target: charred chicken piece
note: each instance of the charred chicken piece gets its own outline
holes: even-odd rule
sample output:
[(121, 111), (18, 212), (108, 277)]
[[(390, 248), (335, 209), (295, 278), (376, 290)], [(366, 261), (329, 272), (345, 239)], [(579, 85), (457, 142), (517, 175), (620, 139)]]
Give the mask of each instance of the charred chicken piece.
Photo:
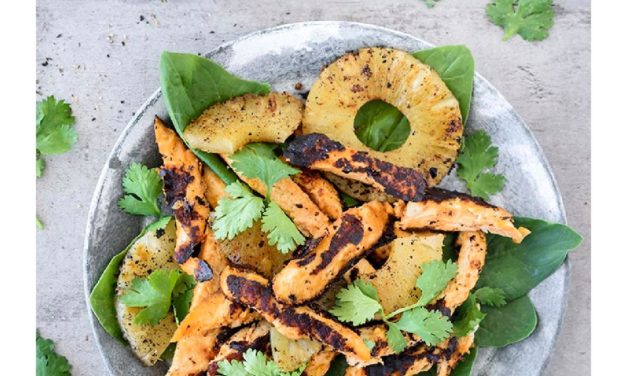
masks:
[(270, 330), (271, 326), (265, 321), (261, 321), (240, 329), (231, 336), (219, 349), (218, 353), (209, 364), (207, 369), (206, 376), (213, 376), (217, 374), (218, 368), (218, 363), (223, 360), (228, 361), (237, 360), (242, 361), (244, 352), (251, 349), (265, 353), (270, 353)]
[(349, 148), (318, 133), (306, 134), (308, 135), (297, 136), (290, 142), (284, 155), (291, 164), (301, 167), (330, 172), (339, 176), (355, 180), (370, 185), (383, 192), (397, 198), (407, 201), (418, 201), (422, 199), (426, 186), (425, 178), (416, 170), (410, 168), (397, 166), (385, 161), (373, 157), (366, 152)]
[(366, 362), (370, 360), (370, 353), (367, 347), (357, 333), (332, 319), (305, 306), (293, 306), (280, 303), (274, 297), (268, 280), (257, 274), (249, 271), (232, 267), (227, 267), (221, 276), (221, 288), (227, 297), (239, 303), (250, 307), (257, 311), (263, 318), (269, 322), (283, 335), (291, 339), (307, 338), (319, 341), (346, 355)]
[(363, 256), (381, 237), (388, 221), (386, 205), (377, 201), (373, 201), (358, 207), (347, 210), (333, 225), (325, 236), (310, 250), (296, 256), (276, 275), (273, 281), (273, 287), (275, 295), (279, 301), (295, 304), (304, 303), (321, 295), (330, 283), (347, 270)]
[(342, 203), (335, 188), (329, 181), (325, 179), (316, 171), (304, 169), (301, 173), (294, 176), (292, 178), (301, 188), (328, 217), (334, 220), (340, 217), (342, 213)]
[(480, 199), (457, 192), (448, 191), (441, 189), (429, 189), (423, 200), (419, 202), (408, 202), (400, 221), (400, 228), (405, 229), (425, 229), (456, 232), (461, 231), (484, 231), (510, 238), (516, 243), (520, 243), (530, 231), (522, 227), (516, 228), (513, 222), (513, 215), (504, 209), (489, 204)]

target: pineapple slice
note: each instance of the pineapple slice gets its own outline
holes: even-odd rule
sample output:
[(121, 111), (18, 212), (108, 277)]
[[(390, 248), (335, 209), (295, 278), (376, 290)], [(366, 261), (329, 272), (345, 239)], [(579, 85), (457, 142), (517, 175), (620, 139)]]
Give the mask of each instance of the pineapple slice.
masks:
[(168, 345), (177, 327), (174, 316), (171, 312), (154, 326), (148, 325), (142, 325), (134, 323), (135, 316), (143, 308), (135, 308), (124, 305), (119, 298), (123, 290), (129, 286), (136, 277), (145, 277), (155, 270), (160, 269), (177, 269), (178, 265), (173, 260), (176, 237), (175, 232), (175, 221), (171, 220), (162, 227), (154, 228), (149, 227), (145, 233), (132, 244), (120, 266), (120, 273), (117, 281), (115, 305), (119, 324), (125, 337), (129, 343), (133, 352), (147, 365), (154, 365)]
[[(372, 47), (345, 54), (323, 70), (309, 93), (303, 118), (303, 133), (321, 133), (348, 147), (369, 152), (373, 157), (384, 160), (399, 166), (417, 169), (424, 177), (430, 186), (436, 185), (450, 170), (457, 156), (460, 145), (463, 128), (461, 114), (458, 101), (435, 71), (406, 52), (389, 48)], [(405, 143), (397, 149), (385, 152), (374, 151), (360, 141), (354, 133), (354, 120), (358, 111), (363, 105), (372, 100), (382, 100), (394, 106), (406, 116), (410, 123), (411, 131)]]
[(294, 132), (301, 123), (302, 118), (303, 104), (300, 100), (286, 93), (273, 93), (264, 96), (248, 94), (211, 106), (187, 126), (184, 132), (184, 137), (191, 147), (210, 153), (220, 153), (231, 154), (247, 144), (254, 142), (266, 142), (281, 143)]

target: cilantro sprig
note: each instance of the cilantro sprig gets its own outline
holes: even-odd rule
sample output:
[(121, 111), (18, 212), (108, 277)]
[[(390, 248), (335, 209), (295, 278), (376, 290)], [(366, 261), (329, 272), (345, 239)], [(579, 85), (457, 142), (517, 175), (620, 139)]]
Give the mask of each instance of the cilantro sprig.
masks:
[(505, 32), (502, 40), (507, 40), (517, 34), (527, 41), (538, 41), (548, 38), (548, 31), (553, 25), (554, 12), (552, 8), (553, 4), (553, 0), (495, 0), (487, 5), (486, 12), (490, 20), (495, 24), (504, 28)]
[(302, 366), (294, 371), (288, 372), (282, 371), (274, 361), (270, 360), (262, 353), (256, 350), (248, 349), (243, 355), (243, 361), (235, 360), (222, 360), (218, 362), (218, 375), (227, 376), (300, 376), (304, 370), (305, 365)]
[(129, 287), (124, 290), (120, 299), (122, 303), (129, 307), (139, 307), (144, 308), (134, 317), (134, 323), (142, 325), (148, 324), (154, 326), (167, 315), (174, 303), (174, 311), (177, 317), (177, 321), (181, 321), (184, 316), (183, 311), (186, 315), (191, 299), (191, 295), (187, 296), (187, 292), (193, 288), (193, 283), (186, 276), (186, 274), (177, 269), (160, 269), (153, 272), (146, 277), (139, 277), (134, 279)]
[(56, 353), (54, 344), (51, 340), (43, 338), (37, 331), (36, 336), (36, 376), (71, 376), (71, 366), (66, 358)]
[(505, 297), (505, 293), (502, 289), (489, 287), (486, 286), (478, 289), (474, 293), (478, 302), (485, 305), (495, 307), (502, 307), (507, 303)]
[(277, 158), (271, 146), (263, 143), (251, 143), (230, 157), (234, 169), (248, 178), (261, 180), (264, 184), (266, 189), (266, 199), (257, 196), (240, 182), (231, 183), (225, 188), (230, 197), (220, 200), (216, 209), (216, 215), (212, 226), (216, 239), (231, 239), (240, 233), (253, 226), (254, 222), (261, 219), (262, 223), (262, 230), (267, 233), (269, 244), (276, 247), (280, 252), (285, 253), (293, 250), (299, 245), (304, 243), (305, 239), (291, 220), (276, 203), (270, 201), (272, 187), (279, 181), (292, 175), (299, 173), (299, 171)]
[(155, 169), (150, 169), (140, 163), (132, 163), (127, 170), (123, 178), (123, 190), (125, 194), (118, 202), (118, 206), (123, 210), (129, 214), (160, 217), (161, 212), (159, 204), (159, 198), (162, 192), (162, 181)]
[(45, 161), (42, 156), (47, 155), (64, 153), (70, 150), (77, 140), (77, 135), (73, 126), (75, 122), (70, 105), (62, 100), (58, 100), (53, 96), (49, 96), (41, 101), (37, 102), (36, 111), (36, 176), (40, 177), (43, 173), (45, 166)]
[(457, 174), (465, 183), (471, 194), (482, 198), (486, 200), (492, 195), (496, 194), (502, 190), (505, 182), (505, 177), (500, 174), (496, 174), (486, 171), (496, 166), (498, 155), (498, 148), (492, 144), (490, 136), (484, 130), (480, 130), (465, 136), (462, 148), (459, 156), (456, 161), (457, 165)]
[[(429, 302), (436, 298), (457, 273), (457, 265), (449, 261), (434, 260), (423, 265), (421, 274), (416, 281), (416, 287), (421, 289), (421, 297), (415, 304), (401, 308), (389, 313), (385, 313), (379, 299), (376, 288), (368, 281), (358, 280), (342, 290), (337, 294), (335, 305), (329, 312), (344, 322), (349, 322), (354, 325), (361, 325), (379, 316), (388, 326), (387, 338), (390, 346), (397, 353), (403, 351), (407, 344), (402, 331), (419, 335), (427, 345), (435, 345), (450, 335), (453, 329), (452, 323), (438, 311), (431, 311), (425, 308)], [(395, 322), (391, 320), (400, 314), (400, 319)]]

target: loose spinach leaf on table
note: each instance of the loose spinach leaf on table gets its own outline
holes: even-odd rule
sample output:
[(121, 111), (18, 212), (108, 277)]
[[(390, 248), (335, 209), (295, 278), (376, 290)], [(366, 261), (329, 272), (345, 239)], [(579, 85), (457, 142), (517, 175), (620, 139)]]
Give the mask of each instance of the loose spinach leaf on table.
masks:
[(501, 307), (481, 307), (486, 316), (481, 322), (478, 330), (475, 335), (475, 342), (478, 347), (502, 347), (523, 340), (533, 333), (537, 325), (537, 315), (533, 304), (528, 296), (523, 296)]
[(485, 264), (477, 284), (478, 289), (485, 286), (502, 289), (508, 302), (523, 296), (554, 272), (564, 261), (568, 252), (578, 247), (582, 239), (580, 235), (566, 225), (555, 223), (551, 223), (537, 219), (517, 217), (515, 221), (516, 226), (523, 226), (532, 232), (519, 244), (514, 244), (511, 239), (494, 235), (488, 235), (488, 251)]
[[(359, 110), (354, 122), (356, 136), (367, 146), (375, 150), (383, 152), (393, 150), (401, 146), (407, 138), (411, 129), (407, 118), (395, 107), (383, 101), (376, 100), (365, 103)], [(461, 45), (439, 47), (418, 51), (411, 54), (417, 59), (433, 68), (440, 76), (449, 89), (458, 100), (463, 121), (466, 122), (469, 112), (472, 95), (474, 72), (474, 60), (468, 48)]]
[[(270, 90), (270, 86), (266, 83), (244, 80), (233, 75), (217, 64), (208, 59), (192, 54), (166, 52), (162, 53), (160, 63), (160, 79), (164, 100), (175, 129), (181, 137), (186, 126), (211, 105), (248, 93), (257, 94), (267, 94)], [(227, 168), (220, 158), (215, 155), (192, 149), (195, 154), (204, 162), (227, 184), (237, 181), (235, 174)]]
[(148, 232), (163, 228), (169, 223), (172, 217), (163, 217), (145, 228), (141, 232), (137, 237), (133, 239), (125, 249), (113, 257), (94, 286), (89, 298), (91, 309), (103, 328), (108, 334), (124, 343), (126, 342), (123, 336), (122, 331), (118, 323), (114, 300), (116, 293), (117, 276), (119, 273), (119, 267), (127, 252), (132, 247), (134, 243)]

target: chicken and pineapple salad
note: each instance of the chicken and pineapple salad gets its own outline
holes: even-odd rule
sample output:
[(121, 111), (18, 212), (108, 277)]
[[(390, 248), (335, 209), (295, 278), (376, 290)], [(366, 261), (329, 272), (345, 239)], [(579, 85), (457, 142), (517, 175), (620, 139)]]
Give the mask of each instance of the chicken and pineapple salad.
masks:
[[(291, 93), (273, 92), (268, 84), (237, 78), (212, 61), (195, 55), (164, 52), (161, 58), (161, 85), (170, 120), (154, 118), (154, 136), (163, 164), (150, 168), (137, 163), (130, 165), (122, 182), (124, 194), (118, 204), (126, 213), (159, 218), (113, 258), (92, 290), (89, 303), (106, 333), (127, 344), (147, 367), (166, 360), (170, 375), (469, 375), (479, 347), (502, 347), (527, 338), (536, 328), (537, 315), (527, 293), (556, 270), (582, 239), (567, 226), (515, 215), (486, 201), (506, 184), (504, 176), (492, 172), (499, 154), (485, 131), (464, 131), (470, 108), (475, 62), (464, 46), (445, 46), (413, 53), (386, 47), (370, 47), (347, 53), (323, 68), (304, 101)], [(454, 169), (467, 186), (469, 194), (446, 190), (437, 185)]]

